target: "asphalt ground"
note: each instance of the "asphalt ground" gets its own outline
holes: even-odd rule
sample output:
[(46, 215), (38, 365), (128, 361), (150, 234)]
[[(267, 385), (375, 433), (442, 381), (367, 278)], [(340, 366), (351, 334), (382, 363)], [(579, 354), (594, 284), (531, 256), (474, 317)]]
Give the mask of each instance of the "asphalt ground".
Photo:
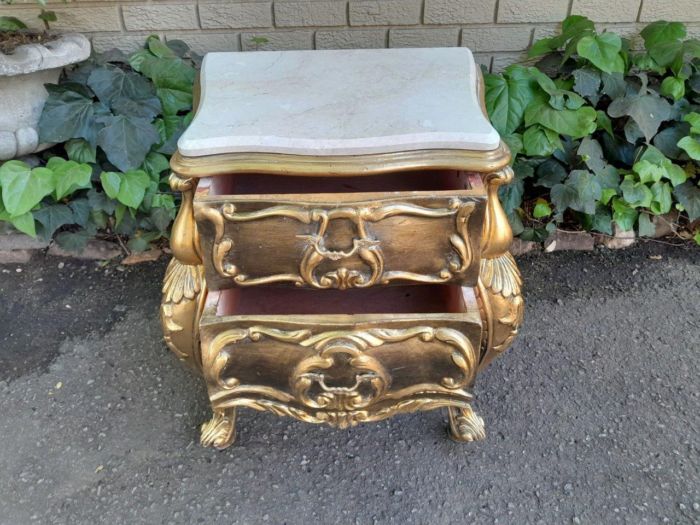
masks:
[(28, 265), (0, 267), (0, 524), (82, 524), (239, 523), (243, 524), (488, 523), (516, 524), (533, 523), (700, 523), (700, 410), (700, 248), (650, 243), (625, 250), (526, 255), (518, 260), (525, 280), (526, 322), (513, 348), (480, 376), (475, 390), (477, 410), (488, 425), (486, 441), (462, 445), (446, 439), (444, 410), (407, 415), (346, 430), (311, 425), (248, 410), (239, 411), (237, 444), (221, 453), (198, 445), (198, 427), (209, 415), (203, 382), (180, 365), (162, 342), (157, 310), (165, 261), (128, 268), (60, 258), (36, 257)]

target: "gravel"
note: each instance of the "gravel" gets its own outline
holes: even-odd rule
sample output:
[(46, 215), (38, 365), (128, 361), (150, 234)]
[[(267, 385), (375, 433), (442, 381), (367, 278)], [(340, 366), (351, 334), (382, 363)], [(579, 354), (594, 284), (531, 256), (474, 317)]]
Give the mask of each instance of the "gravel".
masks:
[(162, 343), (157, 311), (164, 261), (129, 268), (42, 256), (25, 265), (0, 265), (0, 524), (281, 523), (698, 523), (700, 519), (699, 405), (700, 325), (700, 249), (651, 243), (620, 251), (566, 252), (524, 256), (519, 260), (526, 284), (526, 323), (512, 350), (494, 363), (476, 382), (476, 407), (487, 423), (487, 440), (474, 444), (455, 444), (445, 436), (446, 415), (441, 411), (407, 415), (343, 431), (241, 409), (237, 444), (221, 453), (198, 446), (198, 425), (209, 416), (202, 382), (179, 364)]

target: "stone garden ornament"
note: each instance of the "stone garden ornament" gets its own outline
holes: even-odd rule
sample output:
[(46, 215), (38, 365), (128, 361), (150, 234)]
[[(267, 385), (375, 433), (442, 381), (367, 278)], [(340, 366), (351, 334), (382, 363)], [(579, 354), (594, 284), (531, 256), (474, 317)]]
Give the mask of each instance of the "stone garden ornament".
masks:
[(201, 429), (201, 444), (224, 449), (235, 440), (236, 409), (244, 407), (342, 428), (414, 411), (447, 408), (451, 437), (462, 442), (484, 438), (484, 421), (474, 412), (472, 388), (478, 372), (510, 346), (524, 317), (520, 274), (508, 250), (513, 236), (497, 196), (498, 187), (511, 181), (510, 153), (485, 116), (482, 78), (469, 49), (414, 49), (215, 53), (205, 56), (198, 87), (201, 97), (194, 120), (182, 137), (172, 161), (171, 186), (184, 197), (170, 237), (174, 255), (164, 279), (161, 315), (166, 342), (177, 356), (203, 375), (214, 415)]
[(90, 43), (85, 36), (78, 34), (65, 34), (45, 43), (39, 44), (28, 44), (20, 46), (11, 54), (0, 53), (0, 139), (0, 161), (28, 154), (45, 149), (48, 145), (39, 144), (37, 126), (47, 95), (44, 84), (57, 83), (63, 66), (83, 61), (90, 56)]

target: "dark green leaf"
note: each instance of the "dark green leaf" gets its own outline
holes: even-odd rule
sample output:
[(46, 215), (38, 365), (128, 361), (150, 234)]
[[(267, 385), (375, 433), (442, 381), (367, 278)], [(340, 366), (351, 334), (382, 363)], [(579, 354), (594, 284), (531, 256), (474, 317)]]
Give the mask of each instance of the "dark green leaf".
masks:
[(656, 229), (650, 218), (648, 214), (644, 213), (640, 213), (638, 220), (638, 230), (639, 236), (644, 237), (655, 237)]
[(603, 170), (608, 165), (604, 158), (602, 149), (598, 141), (590, 137), (584, 137), (582, 140), (577, 152), (578, 154), (590, 170), (597, 174)]
[[(94, 189), (90, 189), (87, 194), (89, 204), (91, 209), (104, 212), (109, 215), (114, 215), (116, 203), (113, 198), (109, 198), (106, 192), (99, 192)], [(119, 180), (116, 184), (116, 192), (114, 193), (115, 197), (118, 192)]]
[(537, 179), (534, 185), (545, 187), (550, 189), (554, 186), (563, 182), (568, 175), (566, 170), (563, 165), (554, 159), (548, 159), (538, 166), (536, 170)]
[(527, 69), (521, 66), (513, 65), (506, 69), (502, 75), (489, 74), (485, 75), (486, 95), (486, 107), (493, 125), (501, 135), (508, 135), (514, 132), (521, 124), (525, 109), (534, 97), (535, 83)]
[(94, 118), (94, 105), (92, 100), (72, 91), (65, 91), (61, 93), (50, 93), (44, 107), (38, 125), (39, 143), (64, 142), (73, 138), (83, 138), (92, 143), (95, 141), (96, 129)]
[(170, 167), (168, 159), (164, 155), (150, 151), (146, 157), (142, 166), (143, 169), (153, 177), (159, 178), (162, 172), (168, 170)]
[(700, 189), (691, 181), (686, 181), (686, 182), (677, 186), (673, 190), (673, 194), (677, 200), (683, 207), (692, 221), (700, 218)]
[(157, 57), (162, 58), (172, 58), (176, 57), (175, 52), (165, 43), (160, 40), (158, 36), (152, 34), (147, 40), (146, 45), (151, 53)]
[(151, 56), (146, 56), (140, 64), (140, 69), (143, 74), (152, 80), (157, 88), (167, 88), (190, 93), (192, 92), (196, 71), (179, 58), (159, 58)]
[(606, 95), (613, 100), (624, 96), (626, 92), (626, 83), (623, 74), (619, 73), (607, 74), (609, 73), (602, 73), (601, 77), (603, 82), (602, 94)]
[(542, 126), (536, 125), (528, 128), (523, 135), (523, 145), (525, 152), (528, 156), (549, 156), (556, 150), (561, 147), (561, 141), (557, 133)]
[(600, 97), (601, 76), (600, 72), (591, 68), (585, 67), (575, 70), (572, 74), (575, 80), (574, 91), (586, 98), (594, 105), (596, 105)]
[(120, 96), (113, 100), (112, 104), (112, 108), (115, 114), (145, 119), (150, 122), (156, 116), (161, 113), (161, 105), (159, 99), (155, 97), (151, 97), (146, 99), (134, 100)]
[(47, 241), (51, 239), (55, 231), (62, 226), (75, 223), (72, 210), (66, 205), (62, 204), (54, 204), (43, 207), (34, 213), (34, 218), (41, 224), (37, 232), (41, 238)]
[(601, 198), (602, 193), (602, 189), (599, 182), (593, 174), (585, 170), (573, 170), (570, 174), (565, 184), (575, 189), (577, 194), (576, 200), (569, 205), (570, 208), (588, 214), (594, 214), (597, 201)]
[(567, 209), (572, 207), (572, 205), (576, 205), (578, 198), (578, 191), (572, 186), (564, 184), (558, 184), (551, 188), (550, 194), (551, 200), (559, 212), (563, 212)]
[(681, 151), (677, 144), (684, 137), (688, 135), (689, 131), (688, 126), (684, 124), (676, 124), (662, 130), (655, 136), (652, 142), (654, 146), (660, 150), (665, 156), (676, 160), (680, 155)]
[(79, 138), (77, 139), (72, 139), (65, 143), (64, 146), (69, 159), (81, 163), (92, 163), (96, 162), (96, 148), (84, 139)]
[(82, 198), (80, 199), (76, 199), (71, 201), (68, 205), (73, 213), (73, 221), (74, 223), (84, 227), (86, 226), (89, 220), (91, 210), (89, 200), (86, 198)]
[(87, 242), (94, 236), (86, 230), (81, 230), (77, 232), (61, 232), (56, 235), (55, 240), (58, 245), (64, 250), (74, 252), (79, 252), (84, 248)]
[(109, 161), (120, 170), (125, 171), (141, 166), (152, 145), (157, 143), (160, 139), (157, 131), (147, 120), (119, 115), (112, 117), (105, 117), (99, 120), (106, 125), (98, 132), (97, 143), (105, 152)]
[[(182, 111), (188, 111), (192, 109), (193, 97), (191, 93), (174, 89), (162, 88), (157, 88), (157, 95), (163, 109), (163, 113), (167, 115), (174, 115)], [(487, 90), (487, 98), (489, 92)]]
[(93, 70), (90, 75), (87, 82), (92, 90), (103, 103), (111, 107), (116, 100), (120, 98), (131, 99), (137, 101), (146, 100), (155, 96), (155, 90), (152, 84), (145, 78), (138, 74), (124, 71), (120, 68), (112, 66), (105, 66)]
[(661, 123), (671, 118), (671, 105), (663, 98), (653, 95), (647, 95), (631, 94), (624, 97), (616, 99), (612, 102), (608, 108), (608, 113), (611, 117), (618, 118), (628, 115), (637, 123), (644, 134), (648, 143), (657, 132)]

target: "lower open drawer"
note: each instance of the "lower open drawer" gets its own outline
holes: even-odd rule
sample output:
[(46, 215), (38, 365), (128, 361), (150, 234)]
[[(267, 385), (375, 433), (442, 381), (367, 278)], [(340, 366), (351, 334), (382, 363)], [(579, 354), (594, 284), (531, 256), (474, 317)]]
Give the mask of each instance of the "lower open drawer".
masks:
[(466, 406), (472, 397), (468, 390), (474, 379), (478, 365), (482, 327), (472, 288), (446, 285), (408, 286), (348, 291), (258, 288), (238, 289), (210, 292), (200, 326), (203, 371), (214, 409), (244, 406), (291, 416), (310, 422), (327, 423), (341, 427), (387, 418), (395, 413), (449, 406)]

